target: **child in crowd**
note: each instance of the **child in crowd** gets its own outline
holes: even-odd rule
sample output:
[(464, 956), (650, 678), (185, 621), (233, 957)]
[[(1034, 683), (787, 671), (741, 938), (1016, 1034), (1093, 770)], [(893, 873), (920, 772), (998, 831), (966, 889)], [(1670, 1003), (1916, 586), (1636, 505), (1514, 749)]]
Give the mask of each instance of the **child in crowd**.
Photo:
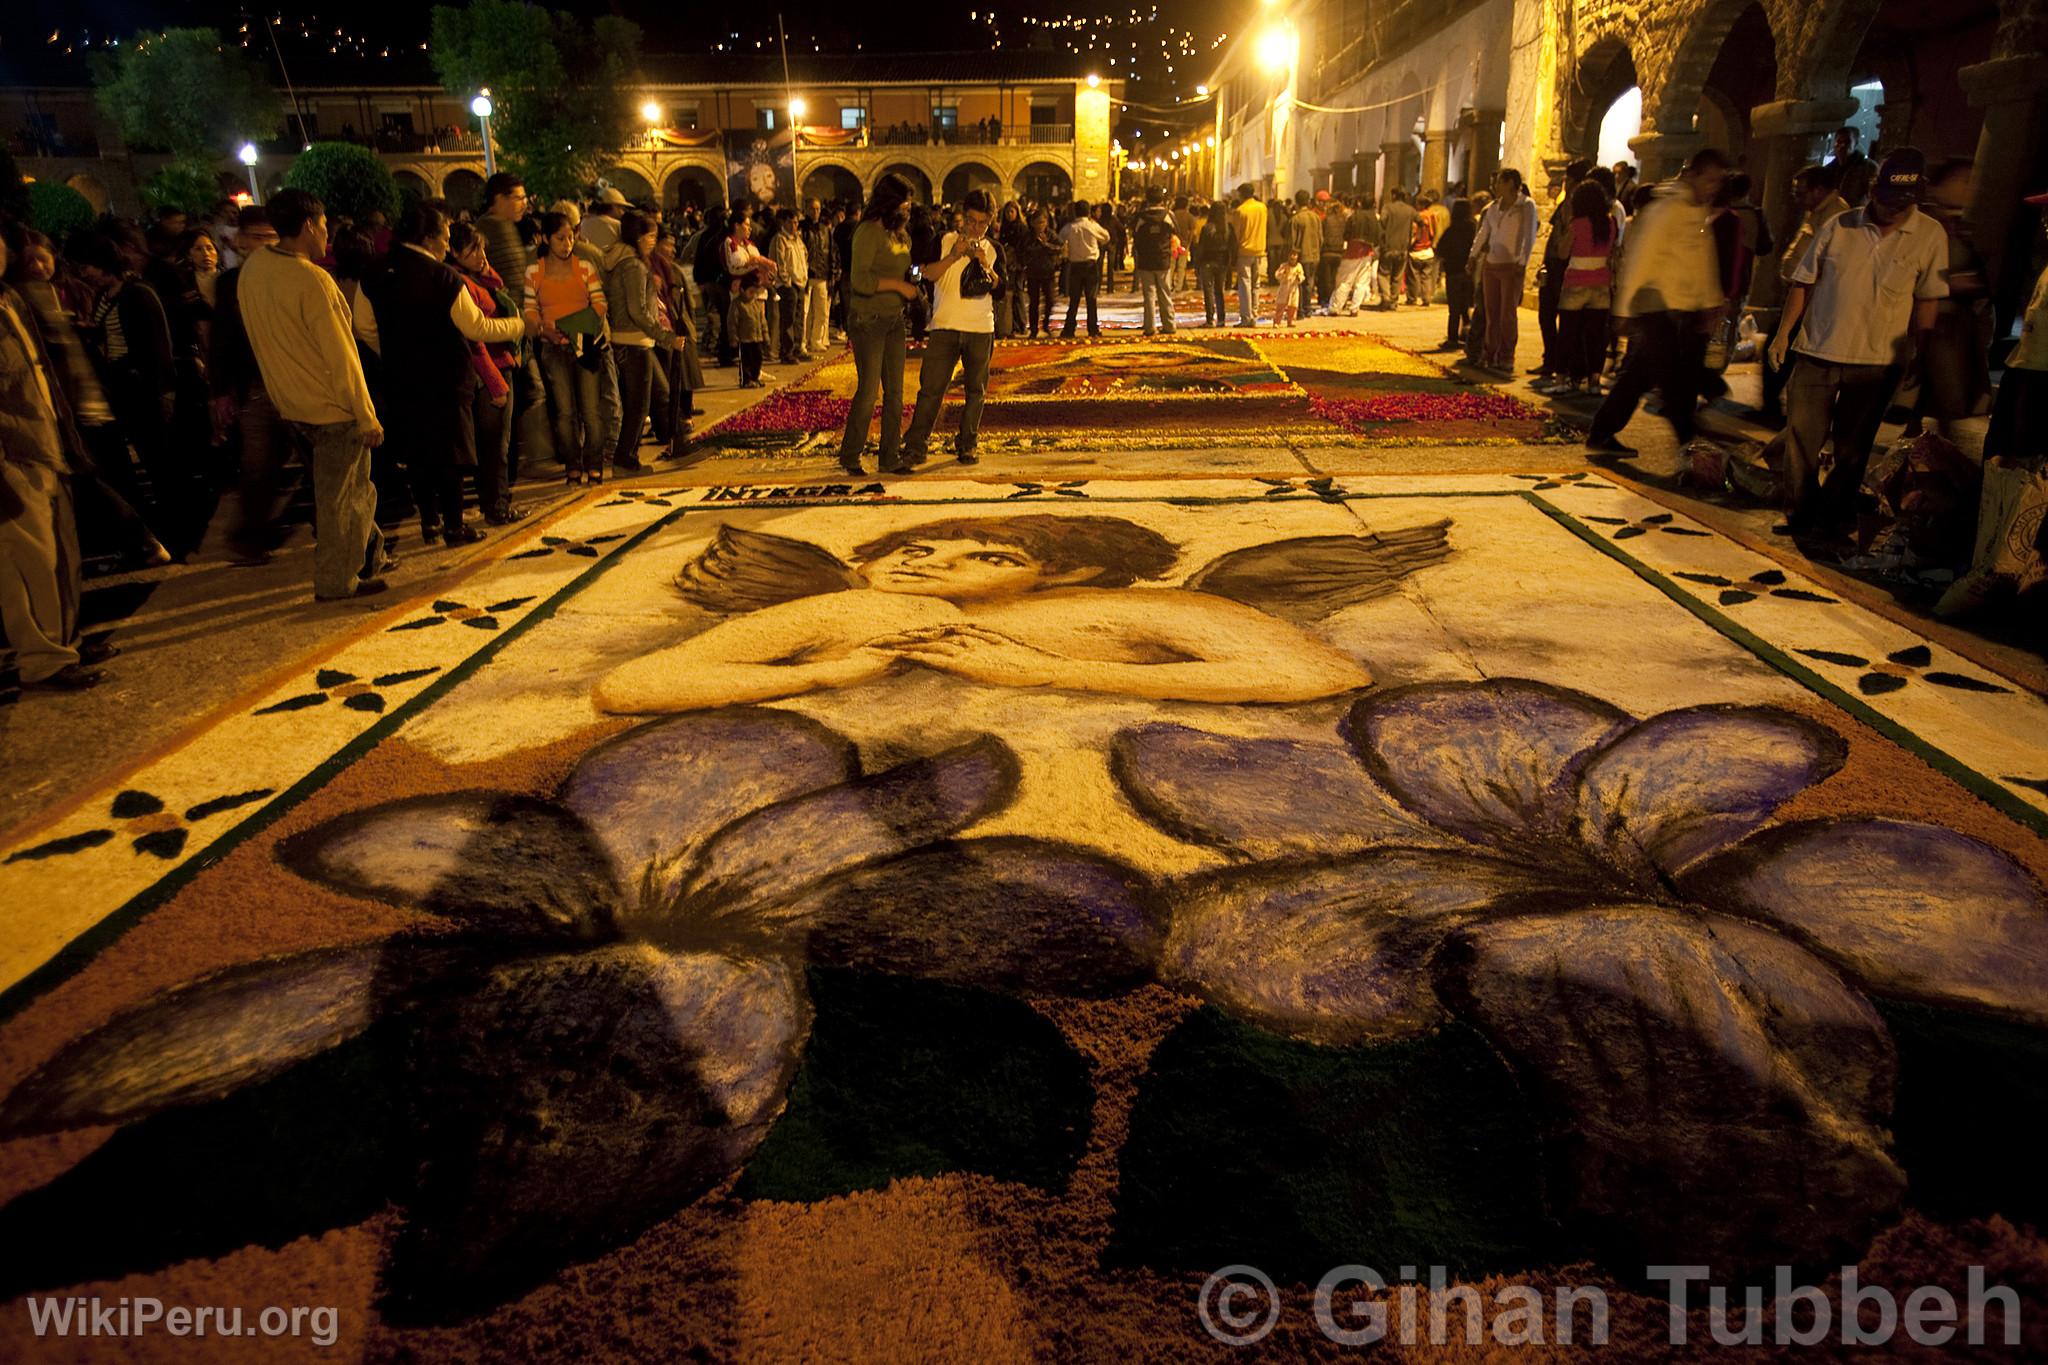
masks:
[(728, 326), (739, 347), (741, 373), (740, 388), (760, 387), (764, 345), (768, 332), (766, 316), (767, 289), (758, 274), (748, 278), (735, 292), (730, 308)]
[(1276, 290), (1274, 326), (1296, 326), (1299, 289), (1305, 277), (1298, 250), (1290, 248), (1283, 263), (1275, 274)]

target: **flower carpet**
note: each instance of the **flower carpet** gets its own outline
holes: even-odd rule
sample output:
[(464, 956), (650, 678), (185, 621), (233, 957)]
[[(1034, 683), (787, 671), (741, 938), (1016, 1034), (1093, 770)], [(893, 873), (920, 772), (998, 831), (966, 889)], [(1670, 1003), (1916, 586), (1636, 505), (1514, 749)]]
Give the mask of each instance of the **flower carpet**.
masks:
[[(1376, 337), (1334, 332), (1229, 333), (1184, 329), (1169, 338), (1114, 337), (1094, 344), (1006, 339), (995, 346), (981, 427), (985, 439), (997, 445), (1200, 448), (1202, 444), (1508, 444), (1540, 439), (1547, 414), (1497, 390), (1465, 382), (1435, 362)], [(851, 355), (841, 355), (751, 408), (705, 431), (699, 443), (713, 450), (745, 450), (767, 455), (837, 443), (858, 381)], [(950, 437), (964, 396), (956, 377), (933, 439)], [(912, 348), (905, 374), (905, 425), (917, 393), (922, 349)]]
[[(521, 533), (446, 596), (396, 603), (352, 639), (0, 848), (11, 926), (0, 953), (0, 1221), (11, 1359), (191, 1359), (190, 1340), (37, 1341), (28, 1327), (32, 1297), (336, 1307), (338, 1340), (214, 1340), (208, 1359), (1192, 1360), (1222, 1355), (1196, 1304), (1212, 1270), (1251, 1264), (1275, 1282), (1279, 1317), (1253, 1359), (1328, 1359), (1314, 1286), (1332, 1266), (1373, 1266), (1384, 1278), (1594, 1285), (1611, 1299), (1614, 1359), (1665, 1358), (1666, 1303), (1643, 1289), (1644, 1266), (1702, 1264), (1734, 1286), (1857, 1263), (1869, 1282), (1967, 1291), (1966, 1266), (2014, 1289), (2030, 1324), (2048, 1309), (2036, 1124), (2048, 1079), (2048, 708), (2037, 695), (1616, 483), (1569, 475), (770, 483), (608, 489)], [(1361, 427), (1398, 422), (1377, 396), (1218, 398), (1321, 403)], [(1257, 388), (1292, 342), (1261, 342), (1218, 368)], [(1492, 1359), (1497, 1337), (1422, 1358)]]

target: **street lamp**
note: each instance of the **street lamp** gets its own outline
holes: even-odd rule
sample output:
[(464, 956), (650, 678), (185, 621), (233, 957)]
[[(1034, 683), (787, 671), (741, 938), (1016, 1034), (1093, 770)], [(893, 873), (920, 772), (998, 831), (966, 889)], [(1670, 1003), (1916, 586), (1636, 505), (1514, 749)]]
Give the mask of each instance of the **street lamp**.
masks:
[(1295, 36), (1288, 28), (1276, 25), (1264, 31), (1257, 40), (1255, 54), (1259, 66), (1269, 73), (1276, 73), (1289, 67), (1295, 58)]
[(253, 142), (245, 142), (238, 152), (239, 159), (248, 169), (251, 188), (251, 196), (253, 201), (260, 204), (262, 200), (256, 168), (260, 153)]
[(470, 102), (471, 111), (480, 121), (483, 147), (487, 177), (495, 175), (494, 150), (490, 122), (494, 112), (494, 103), (487, 90), (481, 90)]
[(662, 121), (663, 113), (662, 107), (657, 103), (651, 100), (642, 104), (640, 111), (642, 117), (647, 127), (652, 128), (659, 127)]

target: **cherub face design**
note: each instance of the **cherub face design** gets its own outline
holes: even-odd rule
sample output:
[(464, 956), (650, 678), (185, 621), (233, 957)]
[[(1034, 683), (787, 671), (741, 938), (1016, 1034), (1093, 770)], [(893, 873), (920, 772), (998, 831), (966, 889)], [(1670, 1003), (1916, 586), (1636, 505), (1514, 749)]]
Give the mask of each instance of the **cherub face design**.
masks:
[(941, 597), (958, 601), (1013, 596), (1041, 587), (1052, 576), (1044, 564), (1018, 547), (969, 540), (932, 540), (913, 541), (859, 567), (870, 588), (884, 592)]

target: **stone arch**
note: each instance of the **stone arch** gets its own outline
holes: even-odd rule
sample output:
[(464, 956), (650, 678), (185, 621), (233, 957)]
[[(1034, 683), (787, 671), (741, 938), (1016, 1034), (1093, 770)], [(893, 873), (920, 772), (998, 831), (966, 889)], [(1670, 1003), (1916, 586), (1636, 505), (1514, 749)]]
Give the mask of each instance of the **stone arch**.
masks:
[(442, 179), (441, 196), (455, 210), (468, 210), (473, 213), (481, 212), (484, 177), (476, 170), (466, 167), (457, 167), (448, 171)]
[(1025, 164), (1019, 168), (1012, 181), (1011, 190), (1019, 198), (1035, 199), (1041, 204), (1072, 198), (1073, 189), (1071, 173), (1066, 167), (1056, 162), (1037, 160)]
[(394, 170), (393, 176), (401, 195), (401, 199), (414, 201), (435, 198), (438, 194), (437, 184), (418, 170), (410, 167), (402, 167)]
[(82, 195), (92, 206), (96, 213), (105, 214), (110, 208), (110, 195), (106, 186), (97, 176), (84, 172), (79, 172), (68, 177), (64, 183), (68, 187)]
[(654, 187), (647, 177), (638, 170), (625, 166), (612, 166), (603, 171), (600, 178), (621, 193), (631, 205), (639, 205), (653, 202), (657, 199)]
[(1782, 99), (1831, 99), (1845, 96), (1863, 45), (1885, 0), (1813, 0), (1821, 14), (1812, 38), (1796, 53), (1782, 53), (1777, 75), (1777, 96)]
[(898, 161), (883, 166), (875, 174), (868, 187), (870, 192), (886, 176), (893, 173), (901, 176), (913, 186), (918, 201), (928, 204), (932, 202), (932, 184), (930, 175), (923, 167), (914, 162)]
[(966, 158), (954, 162), (946, 169), (941, 188), (941, 202), (956, 204), (972, 189), (981, 188), (1000, 195), (1003, 177), (981, 160)]
[(700, 210), (725, 205), (727, 199), (723, 168), (701, 159), (692, 158), (673, 164), (660, 178), (660, 202), (669, 208), (695, 207)]
[(1563, 99), (1564, 114), (1561, 143), (1567, 158), (1597, 156), (1602, 121), (1617, 99), (1640, 84), (1633, 54), (1627, 41), (1615, 35), (1597, 41), (1580, 56), (1571, 74)]
[(836, 160), (817, 164), (806, 162), (800, 196), (804, 200), (815, 198), (825, 203), (859, 201), (863, 194), (863, 186), (859, 176), (852, 168)]
[[(1643, 131), (1691, 141), (1694, 120), (1703, 91), (1722, 56), (1730, 33), (1753, 6), (1761, 10), (1760, 0), (1705, 0), (1686, 26), (1661, 73), (1645, 73)], [(1765, 10), (1763, 31), (1770, 34), (1773, 66), (1777, 65), (1777, 50), (1782, 46)]]

